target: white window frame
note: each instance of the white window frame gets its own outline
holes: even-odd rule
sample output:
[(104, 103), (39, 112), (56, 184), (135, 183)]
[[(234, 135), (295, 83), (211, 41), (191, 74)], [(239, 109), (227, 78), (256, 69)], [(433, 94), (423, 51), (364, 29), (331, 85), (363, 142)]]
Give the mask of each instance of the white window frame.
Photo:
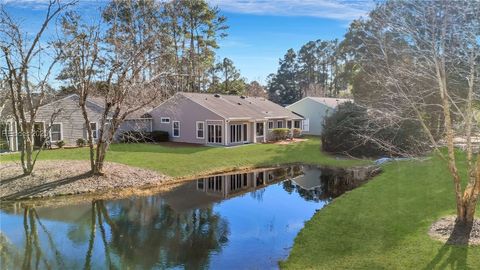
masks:
[[(277, 128), (283, 128), (283, 120), (280, 120), (276, 122), (277, 126), (276, 124)], [(281, 126), (282, 127), (279, 126), (280, 124)]]
[(160, 119), (162, 124), (168, 124), (172, 121), (170, 121), (170, 117), (161, 117)]
[[(172, 121), (172, 137), (173, 137), (177, 138), (181, 136), (180, 123), (180, 121)], [(175, 136), (175, 131), (174, 133), (175, 129), (175, 123), (178, 123), (178, 134), (179, 135)]]
[[(63, 123), (59, 122), (55, 122), (51, 124), (49, 128), (49, 134), (50, 140), (51, 142), (55, 142), (62, 141), (63, 139)], [(52, 129), (53, 125), (57, 125), (56, 124), (60, 125), (60, 140), (53, 140), (52, 137)]]
[[(265, 123), (263, 122), (256, 122), (255, 125), (256, 125), (255, 128), (255, 136), (257, 137), (261, 137), (265, 136)], [(262, 130), (262, 134), (260, 136), (258, 133), (258, 124), (262, 125), (263, 126)]]
[[(97, 138), (98, 140), (98, 123), (96, 122), (90, 122), (90, 126), (91, 124), (95, 124), (95, 130), (92, 129), (92, 138), (96, 140)], [(87, 138), (88, 140), (88, 136), (87, 134)], [(88, 128), (87, 131), (88, 133)], [(95, 133), (95, 137), (94, 135)]]
[[(275, 128), (275, 124), (274, 121), (268, 121), (267, 127), (269, 131), (270, 130), (271, 130)], [(272, 124), (272, 127), (270, 127), (270, 124)]]
[[(199, 139), (205, 139), (205, 122), (203, 121), (196, 121), (196, 138)], [(198, 133), (200, 129), (199, 130), (199, 126), (200, 122), (202, 124), (202, 128), (203, 136), (201, 137), (198, 136)]]

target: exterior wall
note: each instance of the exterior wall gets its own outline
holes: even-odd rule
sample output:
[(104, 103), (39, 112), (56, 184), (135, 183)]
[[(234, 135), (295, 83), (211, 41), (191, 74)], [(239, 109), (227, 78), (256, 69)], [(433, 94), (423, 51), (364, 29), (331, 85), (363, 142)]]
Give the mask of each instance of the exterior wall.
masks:
[[(40, 107), (37, 113), (36, 122), (43, 122), (45, 125), (45, 131), (48, 130), (48, 126), (51, 121), (52, 114), (60, 109), (62, 110), (54, 120), (53, 123), (60, 123), (62, 127), (62, 139), (66, 145), (75, 145), (77, 139), (82, 138), (87, 139), (87, 131), (81, 109), (78, 105), (78, 96), (70, 96)], [(101, 116), (102, 108), (91, 103), (87, 103), (87, 111), (91, 122), (96, 122), (98, 126)]]
[(152, 124), (152, 119), (148, 118), (140, 119), (126, 119), (119, 127), (115, 135), (115, 140), (118, 140), (123, 132), (136, 130), (134, 131), (140, 131), (151, 132), (152, 130), (153, 122)]
[(321, 135), (323, 127), (324, 119), (329, 115), (334, 112), (334, 109), (329, 107), (325, 105), (312, 100), (308, 98), (302, 100), (287, 107), (288, 109), (305, 117), (305, 119), (309, 119), (309, 131), (303, 131), (304, 134), (317, 135)]
[[(228, 128), (227, 145), (239, 145), (247, 143), (252, 143), (254, 142), (253, 129), (253, 122), (243, 121), (232, 121), (227, 124)], [(230, 141), (231, 137), (231, 126), (233, 126), (234, 125), (246, 125), (247, 129), (247, 137), (246, 141), (237, 142), (233, 142), (233, 143)], [(243, 134), (243, 129), (242, 132)]]
[[(149, 113), (153, 119), (153, 130), (158, 130), (167, 131), (170, 135), (170, 140), (176, 142), (182, 142), (200, 144), (207, 144), (207, 122), (214, 123), (209, 120), (218, 121), (217, 123), (222, 123), (222, 129), (223, 133), (222, 135), (223, 145), (225, 142), (225, 126), (223, 118), (202, 106), (181, 95), (176, 95), (154, 109)], [(204, 139), (198, 139), (196, 135), (196, 121), (200, 121), (204, 122)], [(180, 121), (180, 137), (173, 137), (173, 121)], [(161, 123), (161, 117), (166, 117), (170, 118), (170, 123)]]
[[(273, 130), (278, 128), (278, 124), (279, 122), (282, 123), (282, 128), (287, 128), (287, 119), (270, 119), (268, 120), (267, 120), (265, 125), (266, 137), (267, 135), (266, 140), (269, 141), (273, 140)], [(269, 122), (273, 122), (273, 128), (271, 129), (269, 129), (268, 125)]]

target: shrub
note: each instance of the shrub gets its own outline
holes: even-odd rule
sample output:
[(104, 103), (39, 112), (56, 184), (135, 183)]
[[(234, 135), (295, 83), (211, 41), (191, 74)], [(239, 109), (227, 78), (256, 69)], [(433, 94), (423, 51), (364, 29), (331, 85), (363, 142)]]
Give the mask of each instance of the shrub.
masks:
[(150, 133), (150, 137), (152, 141), (157, 142), (165, 142), (169, 141), (169, 133), (166, 131), (153, 131)]
[(137, 131), (126, 131), (122, 133), (119, 138), (119, 141), (123, 143), (136, 143), (147, 142), (151, 141), (149, 136), (149, 132)]
[(422, 130), (418, 123), (413, 121), (404, 121), (395, 125), (391, 125), (380, 120), (372, 118), (366, 109), (349, 102), (338, 106), (336, 111), (325, 119), (322, 134), (322, 149), (327, 152), (346, 154), (357, 157), (399, 156), (403, 153), (419, 153), (425, 151), (425, 146), (417, 144), (424, 138)]
[(284, 140), (288, 138), (290, 131), (288, 128), (276, 128), (272, 130), (273, 138), (276, 141), (280, 140)]
[(58, 141), (55, 143), (58, 148), (63, 148), (65, 144), (66, 143), (62, 140)]
[(300, 137), (302, 134), (301, 129), (298, 128), (294, 128), (293, 131), (293, 137), (296, 138)]
[(155, 142), (164, 142), (169, 141), (169, 133), (165, 131), (155, 131), (151, 132), (141, 131), (127, 131), (122, 133), (119, 137), (119, 141), (125, 143), (134, 143)]
[(76, 145), (79, 147), (84, 147), (86, 144), (86, 140), (82, 139), (84, 138), (80, 138), (76, 140)]

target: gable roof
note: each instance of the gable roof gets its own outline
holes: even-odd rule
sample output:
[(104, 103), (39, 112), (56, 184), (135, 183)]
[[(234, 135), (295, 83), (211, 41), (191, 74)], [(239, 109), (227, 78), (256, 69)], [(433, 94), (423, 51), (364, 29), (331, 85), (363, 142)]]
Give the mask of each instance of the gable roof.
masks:
[(339, 105), (346, 102), (354, 102), (354, 100), (352, 99), (331, 98), (326, 97), (306, 97), (288, 106), (287, 107), (287, 108), (305, 100), (308, 99), (316, 102), (322, 104), (331, 108), (335, 108)]
[(261, 97), (238, 96), (232, 95), (197, 93), (178, 92), (177, 95), (181, 95), (215, 113), (226, 119), (232, 120), (239, 119), (266, 119), (283, 118), (302, 119), (302, 117), (281, 106)]
[[(74, 104), (78, 105), (79, 94), (71, 94), (67, 95), (60, 95), (53, 97), (46, 98), (39, 107), (39, 109), (46, 106), (54, 104), (61, 101), (71, 99)], [(93, 109), (100, 111), (104, 110), (104, 99), (100, 97), (96, 96), (89, 96), (87, 99), (87, 106)], [(5, 119), (9, 118), (13, 116), (13, 110), (11, 105), (11, 101), (8, 101), (0, 116), (0, 119)], [(128, 115), (126, 119), (136, 119), (141, 118), (151, 109), (146, 107), (136, 111)]]

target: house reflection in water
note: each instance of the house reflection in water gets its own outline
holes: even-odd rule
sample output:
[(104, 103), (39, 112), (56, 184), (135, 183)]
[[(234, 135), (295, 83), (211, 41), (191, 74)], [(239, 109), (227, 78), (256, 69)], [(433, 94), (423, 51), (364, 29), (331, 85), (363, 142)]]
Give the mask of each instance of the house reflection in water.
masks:
[(202, 191), (208, 195), (217, 196), (221, 198), (229, 198), (264, 187), (268, 185), (288, 179), (296, 177), (302, 174), (302, 166), (293, 166), (289, 167), (283, 167), (265, 170), (256, 170), (251, 172), (245, 173), (230, 174), (213, 176), (205, 178), (201, 178), (196, 181), (197, 185), (197, 190)]

